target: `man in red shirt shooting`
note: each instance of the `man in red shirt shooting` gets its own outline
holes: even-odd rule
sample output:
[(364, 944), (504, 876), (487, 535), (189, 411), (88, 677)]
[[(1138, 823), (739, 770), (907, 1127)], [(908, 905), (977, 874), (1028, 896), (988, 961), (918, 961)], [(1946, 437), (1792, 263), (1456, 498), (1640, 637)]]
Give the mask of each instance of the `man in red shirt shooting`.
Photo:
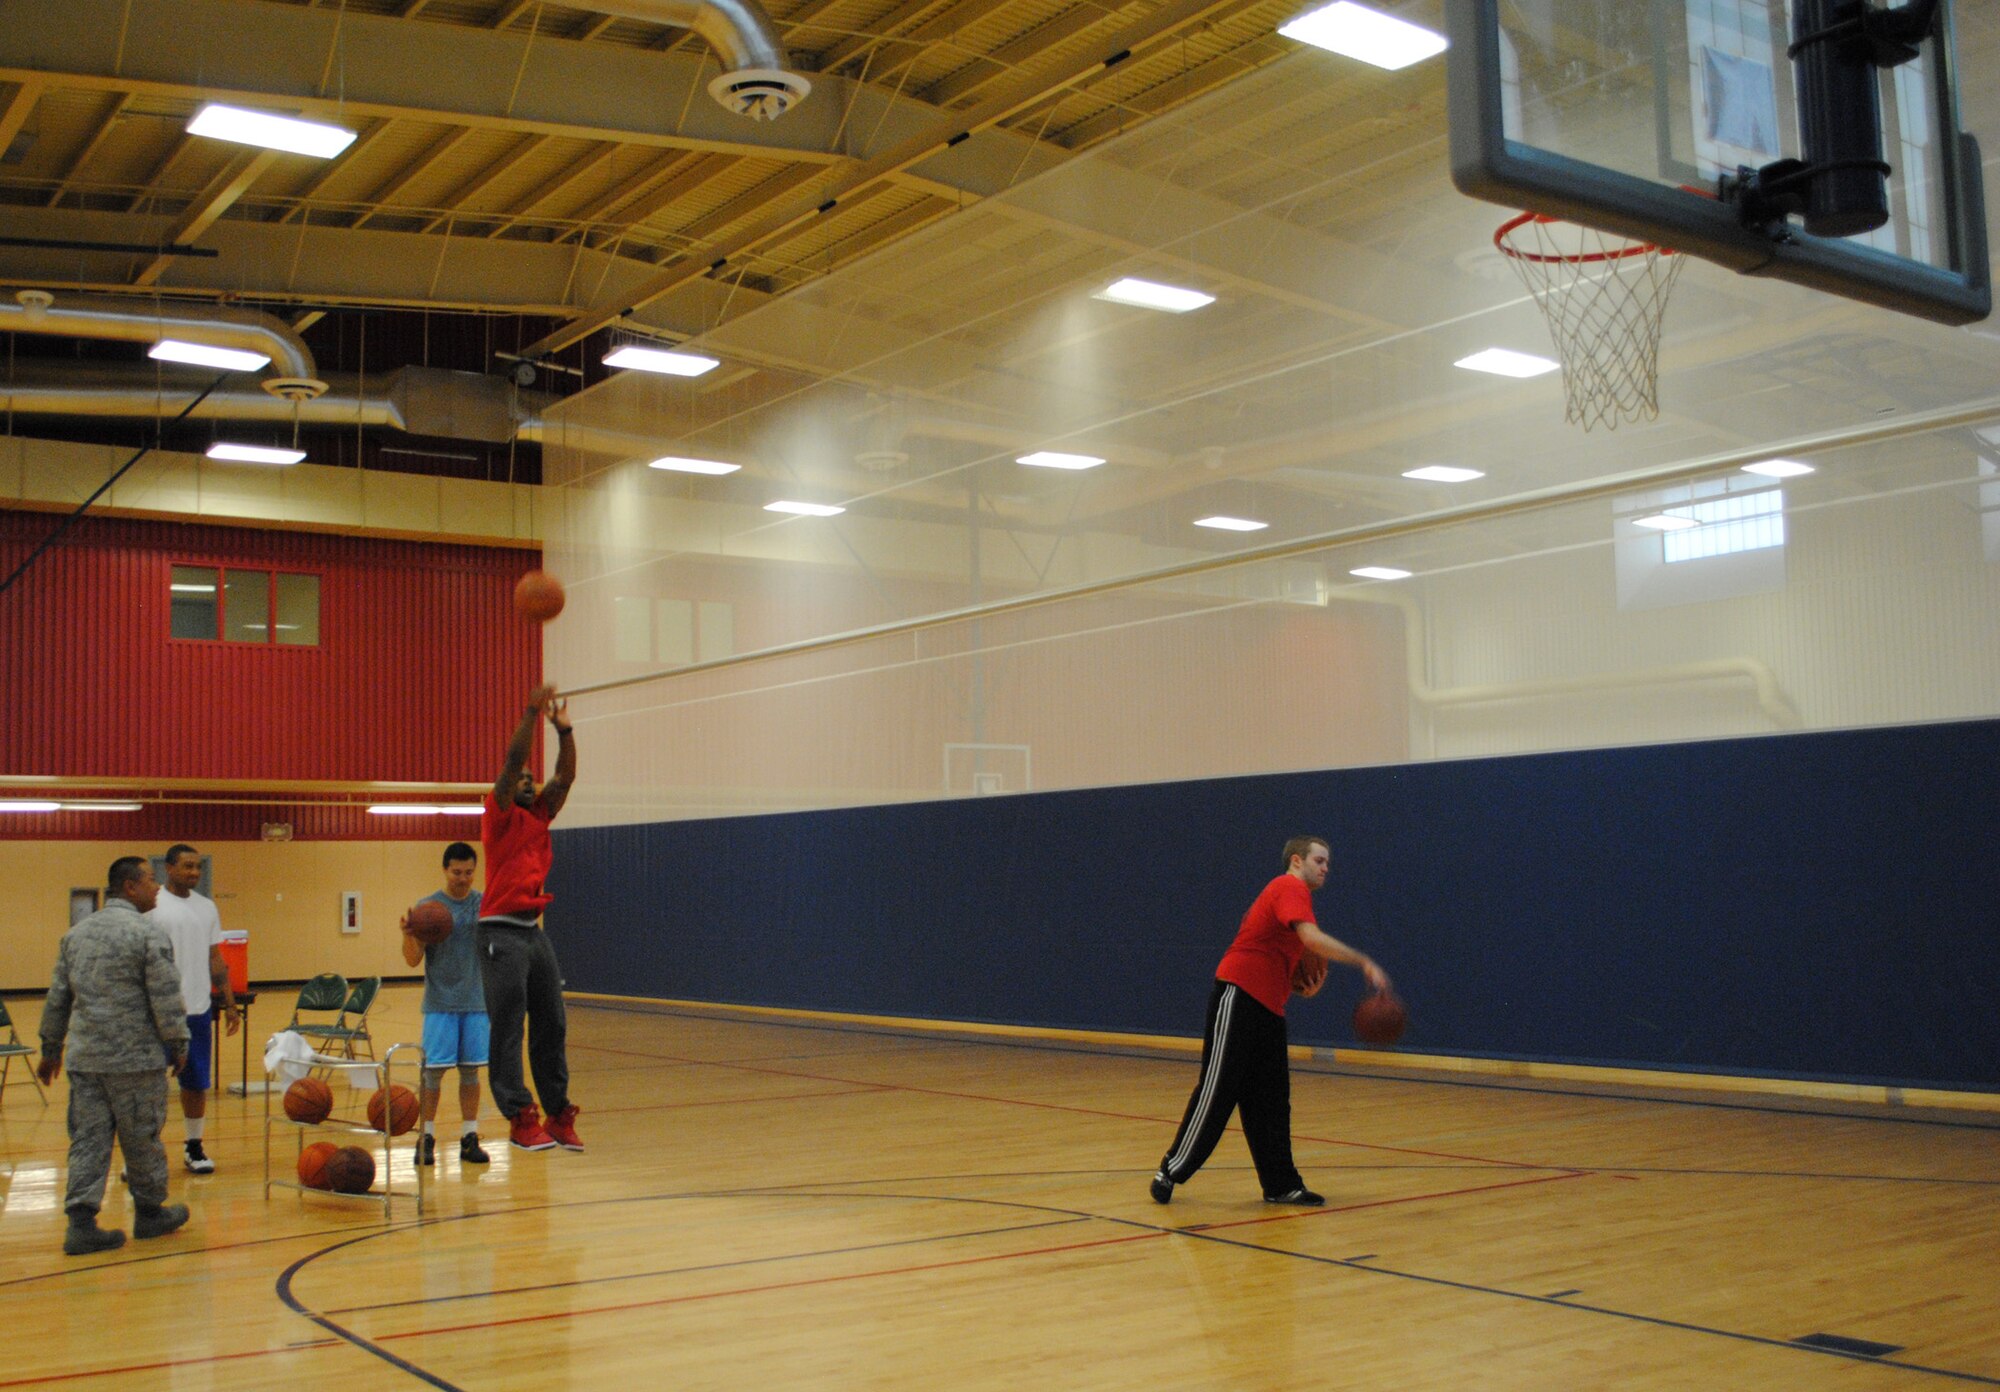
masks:
[[(478, 925), (479, 955), (491, 1032), (489, 1079), (498, 1109), (510, 1119), (510, 1143), (525, 1150), (585, 1149), (573, 1126), (579, 1109), (569, 1101), (565, 1010), (561, 973), (540, 916), (552, 899), (544, 887), (553, 862), (549, 826), (564, 804), (577, 772), (575, 742), (565, 702), (557, 700), (552, 685), (535, 690), (507, 747), (505, 766), (485, 799), (481, 830), (487, 876)], [(539, 790), (527, 766), (537, 722), (545, 714), (560, 739), (555, 773)], [(523, 1078), (522, 1051), (524, 1028), (536, 1093), (531, 1095)], [(548, 1116), (545, 1125), (535, 1107), (536, 1094)]]

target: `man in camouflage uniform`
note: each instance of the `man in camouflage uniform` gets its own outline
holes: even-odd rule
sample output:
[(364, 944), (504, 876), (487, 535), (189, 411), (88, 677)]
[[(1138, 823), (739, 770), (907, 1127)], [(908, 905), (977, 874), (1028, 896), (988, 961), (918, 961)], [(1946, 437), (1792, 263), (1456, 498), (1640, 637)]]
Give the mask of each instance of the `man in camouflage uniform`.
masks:
[(80, 921), (63, 937), (40, 1025), (43, 1053), (36, 1075), (52, 1085), (63, 1062), (66, 1037), (71, 1074), (68, 1118), (71, 1140), (65, 1208), (70, 1219), (63, 1250), (72, 1256), (110, 1250), (124, 1244), (125, 1232), (99, 1228), (96, 1218), (105, 1192), (114, 1135), (125, 1157), (126, 1179), (135, 1203), (134, 1233), (141, 1239), (166, 1235), (188, 1221), (186, 1205), (166, 1205), (168, 1170), (161, 1138), (168, 1100), (167, 1075), (161, 1067), (162, 1045), (172, 1055), (176, 1074), (187, 1057), (189, 1037), (178, 972), (166, 934), (141, 917), (153, 907), (159, 889), (148, 860), (125, 856), (111, 865), (104, 908)]

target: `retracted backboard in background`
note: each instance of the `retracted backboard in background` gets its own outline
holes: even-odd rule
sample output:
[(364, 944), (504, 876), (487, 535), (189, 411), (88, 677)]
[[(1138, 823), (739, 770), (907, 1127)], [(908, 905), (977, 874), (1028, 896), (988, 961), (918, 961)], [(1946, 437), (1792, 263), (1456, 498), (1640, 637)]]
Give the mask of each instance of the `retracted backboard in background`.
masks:
[(1991, 312), (1991, 289), (1978, 147), (1959, 122), (1949, 0), (1940, 5), (1934, 32), (1915, 61), (1879, 73), (1883, 157), (1891, 166), (1888, 222), (1873, 232), (1847, 237), (1810, 236), (1795, 217), (1772, 231), (1747, 224), (1721, 194), (1725, 178), (1802, 155), (1796, 85), (1790, 57), (1794, 4), (1782, 0), (1447, 0), (1451, 162), (1455, 182), (1464, 193), (1519, 210), (1532, 210), (1700, 256), (1746, 274), (1771, 276), (1948, 324), (1972, 323)]

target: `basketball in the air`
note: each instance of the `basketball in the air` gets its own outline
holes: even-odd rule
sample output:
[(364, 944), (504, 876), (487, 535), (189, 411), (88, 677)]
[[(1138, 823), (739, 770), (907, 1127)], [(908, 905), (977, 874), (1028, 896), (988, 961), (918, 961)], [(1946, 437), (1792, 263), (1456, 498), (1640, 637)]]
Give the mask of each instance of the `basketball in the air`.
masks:
[(1377, 993), (1364, 998), (1356, 1008), (1353, 1024), (1356, 1037), (1366, 1043), (1386, 1045), (1395, 1043), (1403, 1036), (1407, 1023), (1407, 1011), (1402, 1002), (1393, 994)]
[(1294, 968), (1291, 979), (1291, 989), (1297, 995), (1308, 998), (1316, 995), (1326, 982), (1328, 973), (1328, 961), (1307, 948), (1302, 954)]
[(410, 907), (404, 931), (422, 945), (434, 945), (442, 942), (451, 935), (454, 923), (450, 910), (437, 900), (428, 898)]
[(514, 601), (518, 613), (534, 623), (547, 623), (561, 613), (567, 599), (561, 583), (545, 572), (538, 569), (525, 573), (515, 586)]
[(377, 1089), (371, 1096), (367, 1105), (367, 1114), (370, 1126), (379, 1131), (387, 1129), (392, 1136), (406, 1134), (417, 1122), (420, 1110), (418, 1097), (403, 1085), (393, 1085), (387, 1089)]
[(374, 1157), (366, 1150), (353, 1146), (339, 1147), (325, 1164), (325, 1176), (332, 1190), (345, 1194), (359, 1194), (368, 1192), (374, 1182), (376, 1167)]
[(333, 1098), (329, 1085), (318, 1077), (305, 1077), (291, 1084), (284, 1094), (283, 1105), (287, 1117), (294, 1121), (311, 1124), (325, 1120), (332, 1110)]
[(327, 1167), (339, 1148), (331, 1142), (321, 1141), (306, 1145), (300, 1152), (297, 1163), (297, 1171), (300, 1182), (310, 1188), (328, 1190), (334, 1187), (327, 1174)]

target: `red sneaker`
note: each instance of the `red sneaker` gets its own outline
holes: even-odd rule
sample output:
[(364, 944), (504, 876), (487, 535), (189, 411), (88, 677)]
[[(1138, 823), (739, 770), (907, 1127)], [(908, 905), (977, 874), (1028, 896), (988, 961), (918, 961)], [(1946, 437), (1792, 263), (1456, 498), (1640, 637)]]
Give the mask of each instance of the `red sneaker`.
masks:
[(582, 1152), (585, 1148), (574, 1128), (574, 1121), (580, 1109), (573, 1104), (550, 1116), (546, 1124), (546, 1134), (552, 1138), (553, 1143), (573, 1152)]
[(539, 1151), (554, 1148), (558, 1143), (541, 1124), (536, 1107), (530, 1106), (511, 1117), (510, 1140), (515, 1147), (533, 1151)]

